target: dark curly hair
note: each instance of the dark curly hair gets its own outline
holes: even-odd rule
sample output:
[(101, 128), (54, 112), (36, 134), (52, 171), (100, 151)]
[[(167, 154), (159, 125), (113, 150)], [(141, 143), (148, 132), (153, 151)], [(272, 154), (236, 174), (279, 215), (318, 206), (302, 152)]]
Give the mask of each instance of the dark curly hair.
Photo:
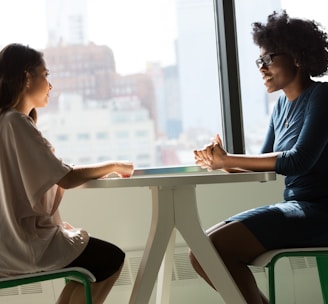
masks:
[(327, 71), (328, 65), (328, 46), (327, 33), (321, 29), (321, 25), (315, 21), (308, 20), (289, 17), (284, 9), (280, 14), (275, 11), (267, 17), (267, 23), (256, 22), (252, 24), (253, 29), (252, 36), (255, 44), (269, 52), (284, 53), (292, 57), (300, 66), (305, 76), (306, 75), (315, 77), (324, 75)]

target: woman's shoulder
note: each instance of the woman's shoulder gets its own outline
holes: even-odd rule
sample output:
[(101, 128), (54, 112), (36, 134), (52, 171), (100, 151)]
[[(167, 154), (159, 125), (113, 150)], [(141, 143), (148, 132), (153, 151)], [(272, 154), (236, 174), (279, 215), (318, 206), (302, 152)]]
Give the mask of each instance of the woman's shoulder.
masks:
[(326, 81), (315, 81), (315, 83), (314, 81), (310, 87), (309, 86), (309, 91), (327, 91), (328, 89), (328, 82)]
[(2, 131), (11, 133), (16, 131), (19, 132), (23, 131), (24, 133), (28, 130), (31, 129), (29, 130), (35, 129), (35, 124), (34, 126), (33, 120), (24, 114), (15, 110), (9, 110), (0, 114), (0, 127)]
[(8, 110), (2, 113), (1, 113), (0, 117), (2, 121), (2, 122), (15, 123), (20, 123), (18, 122), (27, 123), (25, 122), (31, 123), (32, 121), (29, 117), (22, 113), (18, 111), (14, 110)]
[(321, 100), (321, 99), (326, 102), (326, 100), (328, 96), (328, 82), (324, 82), (316, 81), (308, 88), (307, 92), (306, 92), (309, 100)]
[(7, 110), (1, 113), (1, 115), (2, 119), (9, 120), (11, 120), (22, 119), (22, 118), (24, 115), (20, 112), (16, 111), (18, 110), (12, 109), (11, 110)]

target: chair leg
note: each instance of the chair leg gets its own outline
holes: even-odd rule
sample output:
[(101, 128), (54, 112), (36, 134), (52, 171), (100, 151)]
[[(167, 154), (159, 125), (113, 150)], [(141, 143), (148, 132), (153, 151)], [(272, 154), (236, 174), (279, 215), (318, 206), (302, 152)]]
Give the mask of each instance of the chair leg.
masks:
[(92, 304), (93, 302), (92, 295), (91, 286), (89, 281), (88, 281), (84, 283), (85, 293), (86, 300), (86, 304)]
[(316, 258), (319, 277), (324, 304), (328, 304), (328, 270), (327, 272), (328, 266), (328, 258), (323, 256), (317, 256)]
[(269, 292), (269, 303), (271, 304), (275, 304), (276, 299), (275, 290), (275, 262), (270, 262), (268, 266), (268, 274)]

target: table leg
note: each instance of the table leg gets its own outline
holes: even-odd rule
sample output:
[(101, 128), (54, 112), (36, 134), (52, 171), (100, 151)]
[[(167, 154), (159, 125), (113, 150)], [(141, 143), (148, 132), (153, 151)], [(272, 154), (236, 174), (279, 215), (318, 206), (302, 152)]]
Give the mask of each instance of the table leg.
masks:
[(246, 302), (243, 297), (227, 269), (208, 238), (205, 234), (200, 224), (198, 213), (196, 198), (195, 186), (186, 186), (182, 187), (176, 188), (174, 193), (175, 223), (176, 227), (179, 231), (193, 252), (198, 261), (207, 274), (212, 283), (227, 304), (245, 304)]
[(152, 218), (150, 230), (144, 252), (133, 288), (129, 303), (132, 304), (145, 304), (149, 302), (162, 260), (174, 228), (174, 206), (172, 189), (161, 189), (158, 187), (151, 187), (152, 193)]
[(163, 259), (159, 273), (157, 279), (157, 287), (156, 300), (156, 304), (170, 304), (171, 285), (172, 281), (172, 273), (173, 267), (174, 253), (176, 237), (176, 229), (173, 229), (172, 234)]

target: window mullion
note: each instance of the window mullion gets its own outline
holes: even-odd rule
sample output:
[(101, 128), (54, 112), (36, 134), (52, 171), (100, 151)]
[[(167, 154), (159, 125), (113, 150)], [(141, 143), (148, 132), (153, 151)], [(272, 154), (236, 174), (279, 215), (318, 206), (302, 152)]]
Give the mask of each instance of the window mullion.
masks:
[(238, 58), (237, 39), (234, 0), (214, 0), (216, 32), (217, 36), (218, 62), (220, 68), (219, 71), (219, 79), (221, 87), (221, 104), (222, 110), (223, 136), (226, 150), (231, 153), (244, 153), (245, 149), (244, 143), (243, 124), (239, 73)]

